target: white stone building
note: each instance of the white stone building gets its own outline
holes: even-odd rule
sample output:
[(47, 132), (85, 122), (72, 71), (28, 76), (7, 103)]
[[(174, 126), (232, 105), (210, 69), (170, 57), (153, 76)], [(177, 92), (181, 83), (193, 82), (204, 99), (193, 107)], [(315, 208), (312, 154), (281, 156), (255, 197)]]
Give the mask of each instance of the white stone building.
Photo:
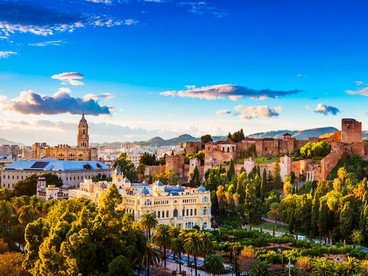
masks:
[(67, 187), (78, 187), (80, 183), (86, 179), (91, 179), (96, 176), (105, 174), (107, 176), (111, 176), (111, 171), (104, 163), (96, 161), (63, 161), (52, 159), (44, 159), (38, 160), (17, 161), (3, 167), (1, 171), (0, 170), (1, 187), (5, 187), (12, 190), (17, 182), (25, 179), (33, 174), (41, 175), (47, 173), (53, 173), (57, 175)]

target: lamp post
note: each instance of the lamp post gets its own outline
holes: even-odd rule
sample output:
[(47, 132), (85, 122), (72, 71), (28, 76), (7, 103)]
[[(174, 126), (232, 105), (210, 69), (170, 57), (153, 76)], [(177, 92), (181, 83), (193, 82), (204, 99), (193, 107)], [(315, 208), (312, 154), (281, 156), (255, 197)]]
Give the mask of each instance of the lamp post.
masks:
[(295, 265), (291, 264), (290, 257), (288, 257), (289, 261), (286, 267), (288, 268), (288, 275), (291, 276), (291, 268)]

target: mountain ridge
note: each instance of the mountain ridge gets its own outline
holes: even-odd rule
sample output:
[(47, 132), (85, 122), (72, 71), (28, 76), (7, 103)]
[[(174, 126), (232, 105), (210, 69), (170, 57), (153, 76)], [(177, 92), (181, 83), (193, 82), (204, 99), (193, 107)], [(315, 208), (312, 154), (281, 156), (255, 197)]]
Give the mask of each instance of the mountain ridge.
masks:
[[(247, 137), (260, 139), (263, 138), (268, 138), (281, 139), (283, 134), (290, 133), (292, 137), (298, 140), (306, 140), (312, 137), (318, 137), (324, 134), (331, 133), (339, 130), (333, 127), (323, 127), (319, 128), (315, 128), (303, 130), (286, 130), (288, 129), (274, 131), (262, 132), (247, 135)], [(176, 137), (168, 139), (164, 139), (157, 136), (150, 139), (146, 141), (124, 142), (123, 143), (118, 142), (112, 143), (105, 143), (99, 144), (95, 143), (91, 143), (91, 145), (96, 146), (115, 146), (119, 147), (123, 144), (127, 145), (148, 146), (175, 146), (181, 143), (190, 142), (199, 142), (200, 138), (192, 136), (188, 134), (183, 134)], [(228, 136), (212, 136), (214, 141), (225, 140)], [(365, 131), (366, 136), (368, 137), (368, 131)]]

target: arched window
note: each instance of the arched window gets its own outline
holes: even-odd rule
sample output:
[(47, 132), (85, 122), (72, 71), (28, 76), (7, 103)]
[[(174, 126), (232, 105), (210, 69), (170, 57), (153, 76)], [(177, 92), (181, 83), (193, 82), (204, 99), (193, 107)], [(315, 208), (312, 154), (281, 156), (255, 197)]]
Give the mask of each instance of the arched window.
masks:
[(175, 208), (173, 212), (173, 217), (178, 217), (178, 210)]

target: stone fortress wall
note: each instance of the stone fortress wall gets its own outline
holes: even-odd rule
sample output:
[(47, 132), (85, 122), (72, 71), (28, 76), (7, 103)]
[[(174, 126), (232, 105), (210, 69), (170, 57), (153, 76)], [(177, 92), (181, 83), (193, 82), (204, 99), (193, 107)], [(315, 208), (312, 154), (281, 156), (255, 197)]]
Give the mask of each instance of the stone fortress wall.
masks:
[[(215, 168), (221, 164), (226, 168), (229, 168), (225, 164), (242, 156), (248, 150), (252, 147), (255, 148), (257, 156), (263, 156), (267, 157), (280, 156), (280, 166), (283, 176), (293, 171), (298, 176), (305, 175), (308, 180), (315, 180), (326, 179), (331, 171), (342, 157), (348, 155), (360, 155), (363, 159), (368, 160), (368, 141), (362, 139), (362, 123), (354, 119), (348, 118), (343, 118), (341, 122), (341, 130), (335, 132), (329, 135), (325, 135), (319, 138), (315, 137), (308, 140), (297, 140), (287, 133), (283, 135), (282, 139), (264, 138), (262, 139), (246, 138), (240, 142), (236, 143), (230, 140), (205, 143), (205, 157), (204, 166), (200, 166), (201, 176), (209, 169)], [(320, 161), (307, 160), (291, 161), (285, 161), (286, 156), (310, 142), (317, 142), (324, 141), (331, 143), (331, 152), (324, 158)], [(166, 165), (166, 169), (170, 169), (177, 173), (185, 180), (193, 169), (193, 165), (185, 165), (183, 160), (177, 157), (168, 157)], [(254, 165), (251, 160), (246, 159), (243, 164), (235, 164), (235, 174), (239, 174), (242, 167), (248, 172)], [(274, 163), (260, 164), (260, 170), (266, 169), (267, 173), (272, 173), (274, 168)], [(199, 145), (192, 142), (187, 143), (192, 143), (189, 147), (193, 150)]]

